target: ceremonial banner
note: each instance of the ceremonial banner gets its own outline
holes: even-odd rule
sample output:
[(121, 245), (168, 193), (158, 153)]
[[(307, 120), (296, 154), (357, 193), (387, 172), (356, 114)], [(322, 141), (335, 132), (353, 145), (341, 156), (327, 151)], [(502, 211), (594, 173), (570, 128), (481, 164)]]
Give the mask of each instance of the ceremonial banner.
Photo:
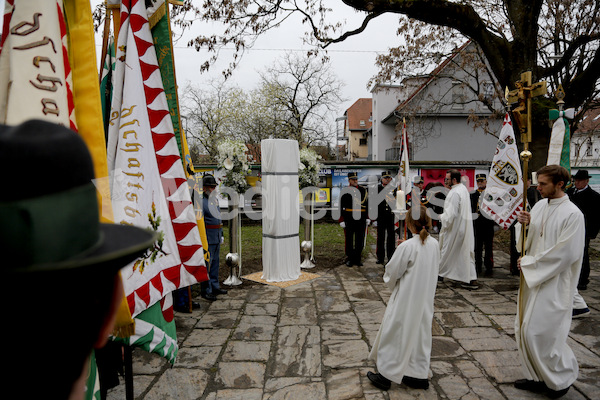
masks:
[(549, 110), (549, 119), (554, 120), (548, 152), (547, 165), (559, 165), (564, 167), (568, 170), (570, 176), (570, 131), (568, 119), (566, 118), (573, 119), (574, 115), (574, 109), (571, 108), (564, 111), (560, 111), (555, 109)]
[(117, 61), (114, 74), (111, 118), (109, 124), (108, 162), (110, 170), (114, 172), (110, 178), (115, 222), (149, 228), (158, 232), (159, 238), (153, 249), (124, 269), (123, 274), (126, 295), (132, 314), (136, 316), (163, 298), (172, 291), (207, 279), (203, 258), (203, 252), (187, 182), (174, 133), (157, 59), (143, 1), (131, 0), (122, 2), (120, 15), (121, 19), (116, 56)]
[(62, 7), (62, 1), (52, 0), (22, 1), (6, 0), (3, 24), (2, 45), (0, 56), (0, 123), (8, 125), (16, 125), (33, 118), (42, 119), (76, 129), (71, 117), (74, 108), (70, 80), (70, 69), (66, 46), (66, 28)]
[(496, 223), (504, 229), (508, 229), (515, 222), (518, 212), (522, 211), (523, 191), (523, 181), (520, 163), (519, 153), (516, 145), (513, 127), (509, 115), (506, 113), (500, 134), (492, 164), (487, 180), (487, 186), (485, 191), (480, 198), (481, 203), (480, 208), (481, 212), (492, 218)]
[(399, 175), (399, 188), (403, 191), (406, 196), (411, 190), (411, 183), (409, 177), (409, 158), (407, 140), (407, 136), (406, 125), (403, 121), (402, 136), (402, 151), (398, 175)]

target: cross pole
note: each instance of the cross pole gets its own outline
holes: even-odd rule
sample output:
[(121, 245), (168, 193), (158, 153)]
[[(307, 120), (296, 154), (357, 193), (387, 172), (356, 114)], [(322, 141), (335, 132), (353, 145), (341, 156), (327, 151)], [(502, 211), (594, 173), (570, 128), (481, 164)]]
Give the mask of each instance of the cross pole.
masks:
[[(546, 81), (537, 82), (532, 84), (532, 74), (530, 70), (521, 74), (521, 80), (516, 82), (516, 89), (507, 93), (507, 100), (509, 104), (518, 104), (518, 106), (512, 110), (513, 118), (519, 128), (523, 145), (523, 151), (519, 154), (523, 164), (523, 169), (522, 173), (523, 179), (523, 198), (522, 207), (525, 212), (527, 201), (527, 187), (528, 161), (532, 158), (532, 154), (529, 150), (529, 144), (532, 140), (532, 98), (544, 95), (547, 93)], [(526, 232), (525, 226), (523, 224), (521, 238), (521, 256), (524, 255)]]

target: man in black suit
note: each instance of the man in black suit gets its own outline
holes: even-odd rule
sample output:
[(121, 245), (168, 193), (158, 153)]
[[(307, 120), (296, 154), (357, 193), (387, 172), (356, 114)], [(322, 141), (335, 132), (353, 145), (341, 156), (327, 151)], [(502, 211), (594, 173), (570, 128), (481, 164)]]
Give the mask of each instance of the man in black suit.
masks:
[(471, 208), (474, 215), (473, 218), (474, 236), (475, 240), (474, 248), (476, 270), (478, 276), (483, 272), (481, 267), (485, 266), (485, 276), (491, 276), (493, 272), (493, 242), (495, 221), (481, 214), (480, 206), (480, 196), (485, 191), (487, 183), (486, 174), (476, 174), (477, 189), (470, 193), (471, 203)]
[(345, 238), (345, 250), (347, 258), (346, 265), (350, 267), (354, 265), (362, 266), (361, 258), (365, 237), (367, 225), (371, 222), (367, 218), (368, 212), (367, 193), (366, 189), (358, 185), (358, 178), (357, 173), (349, 173), (348, 176), (349, 187), (342, 190), (342, 194), (340, 200), (340, 226), (344, 228)]
[(590, 268), (589, 259), (589, 248), (590, 240), (596, 238), (600, 228), (600, 208), (597, 207), (600, 203), (600, 194), (592, 189), (589, 185), (590, 176), (587, 170), (578, 170), (576, 174), (573, 176), (574, 186), (567, 191), (571, 201), (578, 206), (584, 215), (585, 221), (585, 241), (584, 254), (581, 272), (578, 284), (578, 290), (585, 290), (589, 281)]
[(385, 200), (378, 203), (378, 210), (377, 219), (375, 223), (377, 230), (377, 245), (376, 250), (377, 264), (384, 264), (385, 254), (389, 262), (395, 250), (395, 217), (390, 206), (390, 201), (392, 205), (395, 203), (396, 190), (388, 186), (392, 180), (392, 176), (391, 171), (385, 171), (381, 177), (381, 182), (378, 187), (378, 194), (385, 190)]

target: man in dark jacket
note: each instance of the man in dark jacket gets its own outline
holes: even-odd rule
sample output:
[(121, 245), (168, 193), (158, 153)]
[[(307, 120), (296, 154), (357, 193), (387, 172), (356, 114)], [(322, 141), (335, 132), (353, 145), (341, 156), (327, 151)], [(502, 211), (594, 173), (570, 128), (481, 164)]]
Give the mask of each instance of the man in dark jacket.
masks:
[[(340, 226), (344, 228), (345, 238), (345, 250), (347, 258), (346, 265), (350, 267), (354, 265), (362, 266), (361, 256), (364, 245), (365, 236), (367, 227), (370, 222), (367, 218), (368, 211), (367, 194), (366, 189), (358, 185), (358, 178), (357, 173), (349, 173), (348, 178), (349, 186), (342, 191), (342, 195), (340, 199)], [(353, 214), (357, 214), (356, 219)]]
[(378, 192), (386, 191), (386, 198), (378, 204), (378, 211), (376, 223), (377, 235), (377, 240), (376, 255), (378, 264), (384, 264), (386, 252), (388, 261), (391, 259), (395, 249), (395, 217), (389, 204), (395, 204), (395, 196), (396, 190), (389, 191), (389, 185), (392, 180), (391, 171), (385, 171), (381, 177), (381, 182), (378, 188)]
[(484, 215), (482, 215), (479, 207), (481, 194), (485, 191), (487, 184), (486, 174), (476, 174), (477, 189), (470, 193), (471, 201), (471, 206), (473, 214), (474, 239), (475, 239), (474, 245), (475, 263), (477, 274), (479, 275), (483, 272), (481, 267), (485, 266), (485, 276), (491, 276), (493, 272), (493, 242), (495, 222)]
[(586, 290), (589, 282), (590, 267), (589, 258), (589, 248), (590, 240), (596, 238), (600, 228), (600, 208), (598, 208), (600, 201), (600, 194), (592, 189), (589, 185), (590, 176), (587, 170), (578, 170), (576, 174), (573, 176), (574, 186), (567, 191), (570, 199), (575, 205), (577, 205), (584, 215), (585, 223), (585, 241), (583, 262), (578, 284), (578, 290)]

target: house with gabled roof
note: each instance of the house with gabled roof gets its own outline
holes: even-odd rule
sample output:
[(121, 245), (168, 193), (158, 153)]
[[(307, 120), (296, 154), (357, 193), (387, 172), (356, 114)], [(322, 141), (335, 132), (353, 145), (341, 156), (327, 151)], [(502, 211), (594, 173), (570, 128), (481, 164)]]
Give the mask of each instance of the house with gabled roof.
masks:
[(502, 115), (498, 115), (494, 110), (502, 110), (502, 105), (498, 99), (499, 89), (495, 87), (491, 72), (477, 46), (469, 41), (455, 51), (427, 75), (405, 78), (400, 85), (377, 85), (372, 89), (373, 109), (373, 125), (368, 138), (372, 141), (370, 158), (377, 161), (398, 160), (400, 155), (402, 126), (405, 122), (409, 146), (409, 158), (414, 161), (431, 162), (489, 162), (493, 157), (499, 132), (502, 124)]
[(353, 161), (367, 160), (369, 152), (367, 137), (367, 132), (371, 129), (372, 98), (360, 98), (346, 110), (345, 114), (343, 138), (347, 141), (346, 150), (346, 160)]
[(585, 112), (577, 128), (573, 133), (571, 139), (571, 168), (581, 168), (600, 167), (600, 109), (594, 109)]

